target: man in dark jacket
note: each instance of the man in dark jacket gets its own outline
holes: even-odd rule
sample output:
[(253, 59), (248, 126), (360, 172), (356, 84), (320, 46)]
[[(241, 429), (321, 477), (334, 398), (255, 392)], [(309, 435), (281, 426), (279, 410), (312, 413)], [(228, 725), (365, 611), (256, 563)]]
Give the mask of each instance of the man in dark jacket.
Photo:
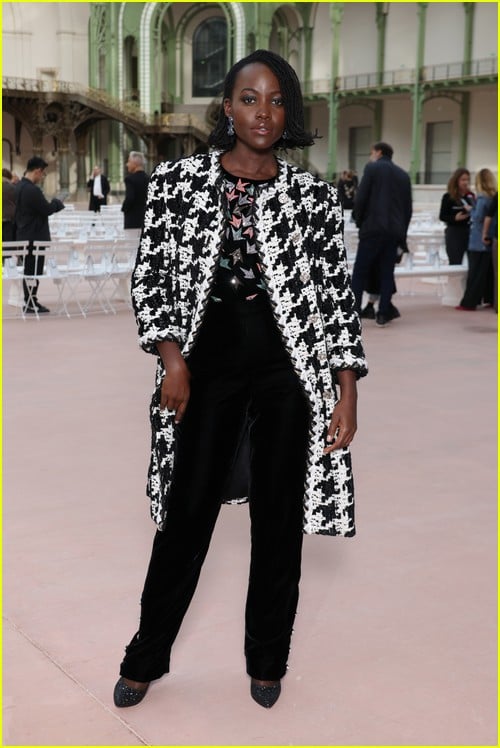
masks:
[(15, 186), (12, 182), (12, 174), (9, 169), (3, 168), (2, 171), (2, 242), (14, 241), (15, 237), (14, 222), (16, 206), (15, 203), (15, 195), (16, 193)]
[(106, 176), (102, 174), (100, 166), (96, 165), (93, 169), (92, 176), (87, 183), (87, 187), (90, 193), (89, 204), (89, 210), (96, 212), (100, 212), (101, 205), (107, 205), (107, 196), (110, 190), (109, 182)]
[[(24, 267), (26, 275), (39, 275), (43, 273), (44, 258), (40, 256), (36, 264), (32, 251), (34, 241), (51, 241), (48, 216), (65, 208), (61, 200), (54, 198), (48, 203), (39, 187), (45, 176), (45, 171), (48, 165), (42, 158), (36, 156), (29, 159), (24, 177), (16, 184), (16, 212), (15, 216), (16, 232), (16, 241), (28, 240), (30, 252), (26, 257)], [(39, 283), (38, 279), (37, 280), (23, 281), (25, 304), (24, 313), (46, 313), (50, 311), (38, 302), (37, 295)]]
[(126, 166), (129, 173), (125, 178), (126, 195), (121, 209), (124, 214), (124, 229), (142, 229), (143, 225), (146, 205), (147, 191), (149, 176), (144, 172), (145, 160), (144, 155), (139, 152), (131, 151)]
[(378, 142), (371, 147), (370, 161), (366, 166), (355, 199), (353, 213), (359, 232), (359, 245), (353, 270), (352, 285), (358, 310), (360, 313), (363, 292), (374, 269), (378, 269), (378, 276), (380, 280), (380, 299), (376, 321), (378, 325), (385, 325), (393, 319), (391, 299), (394, 287), (394, 269), (397, 257), (398, 246), (405, 246), (408, 227), (412, 216), (412, 198), (410, 178), (406, 172), (392, 162), (393, 149), (388, 143)]

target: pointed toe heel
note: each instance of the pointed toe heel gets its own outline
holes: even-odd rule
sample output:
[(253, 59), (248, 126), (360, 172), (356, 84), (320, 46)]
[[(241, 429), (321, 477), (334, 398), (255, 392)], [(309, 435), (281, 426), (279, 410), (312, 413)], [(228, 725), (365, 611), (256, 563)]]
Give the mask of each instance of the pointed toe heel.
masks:
[(260, 685), (252, 678), (250, 690), (252, 698), (261, 706), (265, 708), (271, 708), (277, 701), (281, 693), (281, 684), (279, 680), (275, 684), (266, 686), (264, 685)]
[(127, 685), (121, 676), (115, 686), (113, 696), (115, 706), (120, 708), (133, 706), (139, 704), (145, 696), (149, 687), (149, 682), (144, 689), (136, 689)]

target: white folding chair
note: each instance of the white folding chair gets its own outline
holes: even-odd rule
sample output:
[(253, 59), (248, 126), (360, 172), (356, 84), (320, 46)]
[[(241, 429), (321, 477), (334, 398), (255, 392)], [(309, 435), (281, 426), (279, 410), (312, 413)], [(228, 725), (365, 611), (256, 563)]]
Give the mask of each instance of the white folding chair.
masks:
[(111, 269), (111, 274), (110, 279), (113, 285), (112, 293), (110, 297), (111, 301), (116, 299), (125, 302), (128, 307), (132, 308), (130, 285), (131, 276), (134, 269), (138, 250), (139, 240), (121, 239), (116, 239), (114, 246), (114, 256)]
[(28, 251), (24, 257), (23, 288), (25, 296), (25, 301), (22, 313), (26, 314), (26, 310), (31, 309), (30, 316), (34, 315), (38, 321), (39, 317), (38, 307), (36, 301), (36, 297), (39, 283), (44, 277), (45, 249), (51, 243), (48, 241), (33, 242), (33, 247), (28, 247)]
[(78, 252), (75, 248), (74, 242), (70, 240), (64, 241), (59, 240), (46, 243), (46, 252), (45, 273), (53, 282), (58, 292), (58, 305), (55, 313), (64, 314), (69, 318), (71, 317), (70, 306), (73, 302), (81, 316), (86, 316), (79, 299), (77, 291), (83, 279), (83, 265)]
[(114, 239), (104, 240), (89, 240), (84, 248), (85, 258), (83, 273), (83, 277), (90, 287), (90, 295), (85, 302), (84, 307), (85, 312), (89, 313), (94, 305), (98, 304), (101, 310), (105, 313), (112, 312), (114, 315), (116, 312), (107, 293), (106, 284), (110, 279), (113, 260), (114, 248)]
[(11, 317), (20, 317), (25, 318), (24, 307), (24, 292), (23, 288), (24, 270), (24, 259), (28, 252), (28, 241), (14, 241), (10, 242), (2, 242), (2, 294), (4, 289), (8, 296), (7, 304), (17, 309), (17, 313), (12, 315), (3, 313), (4, 318)]

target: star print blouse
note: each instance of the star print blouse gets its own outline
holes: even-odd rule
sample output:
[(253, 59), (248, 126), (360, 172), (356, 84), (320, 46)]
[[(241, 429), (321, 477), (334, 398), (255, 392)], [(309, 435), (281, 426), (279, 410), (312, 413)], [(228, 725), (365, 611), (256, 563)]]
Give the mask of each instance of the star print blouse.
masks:
[(238, 299), (250, 301), (260, 294), (267, 293), (255, 240), (254, 217), (254, 204), (257, 191), (272, 180), (251, 180), (234, 176), (223, 169), (224, 181), (224, 196), (223, 200), (225, 219), (224, 241), (219, 258), (210, 298), (217, 302), (230, 302)]

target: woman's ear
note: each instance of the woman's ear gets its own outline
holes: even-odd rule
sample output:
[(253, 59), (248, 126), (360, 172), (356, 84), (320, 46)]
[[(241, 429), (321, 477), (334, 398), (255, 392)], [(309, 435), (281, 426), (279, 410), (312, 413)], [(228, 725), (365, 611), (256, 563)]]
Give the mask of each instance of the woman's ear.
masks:
[(224, 113), (226, 117), (231, 116), (232, 112), (231, 102), (230, 99), (226, 98), (223, 102)]

